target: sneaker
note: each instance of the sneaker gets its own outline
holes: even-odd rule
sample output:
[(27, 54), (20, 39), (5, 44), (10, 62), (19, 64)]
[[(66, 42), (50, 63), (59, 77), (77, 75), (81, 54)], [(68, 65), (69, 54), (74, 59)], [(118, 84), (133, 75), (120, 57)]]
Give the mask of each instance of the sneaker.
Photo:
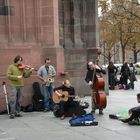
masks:
[(43, 111), (45, 112), (49, 112), (51, 110), (47, 108)]
[(139, 122), (135, 120), (131, 120), (133, 121), (129, 121), (128, 124), (131, 125), (140, 125), (140, 122)]
[(109, 114), (109, 118), (114, 119), (118, 119), (118, 116), (115, 114)]
[(15, 117), (14, 113), (13, 115), (12, 113), (10, 116), (10, 119), (14, 119)]
[(59, 118), (62, 120), (66, 119), (65, 118), (65, 115), (63, 115)]

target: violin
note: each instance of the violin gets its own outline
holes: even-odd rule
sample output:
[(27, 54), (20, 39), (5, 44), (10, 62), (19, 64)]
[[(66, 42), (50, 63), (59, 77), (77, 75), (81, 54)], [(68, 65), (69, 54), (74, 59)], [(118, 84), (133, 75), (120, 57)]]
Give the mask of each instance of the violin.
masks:
[(19, 64), (21, 65), (18, 65), (18, 68), (21, 70), (25, 70), (23, 69), (28, 70), (33, 70), (38, 71), (36, 69), (28, 65), (23, 64)]

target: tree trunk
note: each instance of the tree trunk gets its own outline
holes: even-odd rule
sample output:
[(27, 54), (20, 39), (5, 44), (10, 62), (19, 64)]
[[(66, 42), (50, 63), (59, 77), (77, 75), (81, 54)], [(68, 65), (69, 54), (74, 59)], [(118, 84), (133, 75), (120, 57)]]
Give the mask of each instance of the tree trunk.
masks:
[(111, 53), (109, 51), (108, 56), (108, 60), (110, 63), (111, 59)]
[(126, 62), (125, 61), (125, 48), (126, 47), (122, 46), (122, 63)]
[(136, 47), (136, 43), (134, 43), (132, 49), (133, 47), (133, 51), (134, 63), (138, 62), (137, 61), (137, 52)]
[(137, 54), (136, 50), (133, 51), (134, 55), (134, 63), (138, 62), (137, 61)]

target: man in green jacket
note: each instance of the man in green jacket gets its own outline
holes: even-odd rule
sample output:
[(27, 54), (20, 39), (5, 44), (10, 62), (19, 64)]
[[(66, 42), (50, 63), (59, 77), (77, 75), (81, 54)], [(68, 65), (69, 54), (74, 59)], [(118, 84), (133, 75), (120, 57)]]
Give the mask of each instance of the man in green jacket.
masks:
[(24, 67), (20, 67), (23, 65), (23, 58), (19, 55), (14, 58), (14, 63), (9, 65), (7, 72), (7, 76), (10, 81), (12, 87), (12, 91), (9, 98), (10, 112), (10, 119), (14, 119), (16, 117), (21, 117), (22, 115), (20, 113), (20, 106), (21, 96), (23, 93), (23, 89), (24, 85), (23, 78), (27, 78), (30, 77), (31, 74), (33, 69), (32, 68), (28, 70), (27, 71)]

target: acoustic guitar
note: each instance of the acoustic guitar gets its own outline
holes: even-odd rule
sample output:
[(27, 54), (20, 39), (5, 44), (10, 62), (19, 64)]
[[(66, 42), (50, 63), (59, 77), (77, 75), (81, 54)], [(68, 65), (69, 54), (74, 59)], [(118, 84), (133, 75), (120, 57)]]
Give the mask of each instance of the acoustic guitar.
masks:
[(61, 101), (65, 102), (68, 101), (69, 96), (70, 97), (75, 97), (75, 95), (69, 95), (67, 91), (64, 91), (56, 90), (53, 95), (52, 98), (54, 103), (56, 103), (56, 104), (61, 102)]

